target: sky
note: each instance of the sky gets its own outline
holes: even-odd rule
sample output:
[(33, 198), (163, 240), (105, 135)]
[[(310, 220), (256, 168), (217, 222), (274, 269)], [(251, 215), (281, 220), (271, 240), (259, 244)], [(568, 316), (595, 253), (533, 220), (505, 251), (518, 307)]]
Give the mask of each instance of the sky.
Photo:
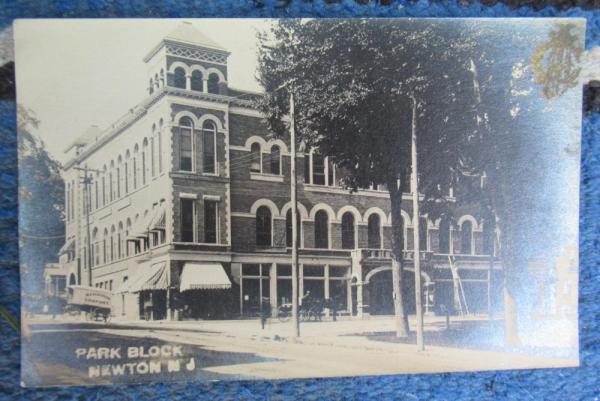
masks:
[(218, 19), (207, 20), (151, 19), (102, 19), (74, 19), (46, 20), (18, 20), (15, 27), (15, 48), (17, 91), (17, 102), (33, 111), (41, 124), (35, 132), (46, 144), (48, 150), (58, 161), (65, 162), (64, 149), (91, 125), (97, 125), (102, 129), (108, 126), (146, 97), (147, 73), (143, 58), (160, 40), (184, 21), (192, 23), (195, 28), (231, 52), (228, 61), (229, 85), (236, 88), (259, 91), (260, 87), (255, 78), (257, 64), (256, 51), (257, 45), (256, 32), (268, 27), (269, 21), (253, 19), (236, 20)]

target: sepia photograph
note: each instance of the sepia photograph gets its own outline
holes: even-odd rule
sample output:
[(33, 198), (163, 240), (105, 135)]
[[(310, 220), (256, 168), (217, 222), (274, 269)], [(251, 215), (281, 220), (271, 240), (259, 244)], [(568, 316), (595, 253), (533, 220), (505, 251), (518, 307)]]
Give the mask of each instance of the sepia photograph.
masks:
[(21, 19), (14, 22), (19, 168), (19, 227), (22, 347), (22, 387), (258, 379), (263, 380), (578, 366), (579, 191), (583, 60), (585, 20), (573, 18), (500, 19), (365, 19)]

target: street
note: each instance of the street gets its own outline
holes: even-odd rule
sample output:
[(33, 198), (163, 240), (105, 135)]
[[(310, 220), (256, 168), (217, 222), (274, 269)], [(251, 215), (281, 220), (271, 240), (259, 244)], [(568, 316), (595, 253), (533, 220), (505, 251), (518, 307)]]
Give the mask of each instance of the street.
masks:
[[(578, 366), (577, 355), (555, 347), (515, 350), (507, 350), (497, 345), (498, 326), (502, 321), (491, 322), (469, 318), (453, 323), (449, 331), (440, 319), (430, 319), (426, 325), (426, 351), (416, 352), (413, 337), (399, 341), (392, 334), (393, 319), (384, 316), (361, 321), (348, 320), (302, 323), (302, 337), (296, 339), (291, 336), (291, 324), (271, 319), (263, 330), (257, 320), (109, 323), (111, 324), (50, 321), (31, 323), (31, 342), (24, 357), (35, 354), (35, 364), (24, 363), (30, 385), (48, 382), (67, 384), (125, 383), (191, 380), (272, 379), (438, 372)], [(151, 346), (165, 346), (181, 345), (183, 362), (194, 359), (195, 368), (190, 371), (165, 372), (165, 360), (160, 373), (141, 371), (116, 375), (90, 375), (90, 366), (140, 361), (140, 359), (125, 358), (125, 349), (143, 347), (146, 353)], [(76, 350), (93, 348), (94, 354), (98, 348), (121, 347), (120, 361), (76, 358)]]

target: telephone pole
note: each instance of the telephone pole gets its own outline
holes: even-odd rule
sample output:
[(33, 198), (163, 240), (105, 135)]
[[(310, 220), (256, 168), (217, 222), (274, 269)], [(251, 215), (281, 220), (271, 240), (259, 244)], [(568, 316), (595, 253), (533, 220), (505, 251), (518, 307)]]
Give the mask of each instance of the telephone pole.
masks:
[(91, 198), (91, 186), (93, 182), (93, 179), (89, 172), (98, 172), (98, 170), (89, 169), (87, 166), (83, 168), (79, 167), (74, 167), (75, 170), (83, 171), (84, 176), (82, 177), (81, 182), (84, 187), (84, 211), (86, 218), (86, 229), (87, 245), (86, 243), (87, 250), (86, 254), (88, 275), (87, 276), (87, 285), (92, 288), (92, 253), (90, 227)]
[(422, 306), (421, 271), (420, 266), (419, 221), (418, 175), (417, 146), (416, 128), (417, 106), (416, 99), (413, 93), (412, 100), (412, 123), (411, 146), (411, 187), (413, 207), (413, 233), (414, 253), (413, 257), (415, 274), (415, 292), (417, 328), (416, 327), (417, 334), (416, 338), (418, 351), (424, 351), (424, 338), (423, 334), (424, 328)]

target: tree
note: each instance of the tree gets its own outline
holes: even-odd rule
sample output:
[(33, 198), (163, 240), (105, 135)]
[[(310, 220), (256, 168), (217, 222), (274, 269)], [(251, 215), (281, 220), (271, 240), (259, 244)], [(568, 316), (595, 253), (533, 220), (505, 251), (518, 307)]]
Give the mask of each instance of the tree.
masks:
[(46, 262), (55, 259), (58, 251), (64, 242), (64, 226), (63, 222), (64, 206), (64, 184), (60, 174), (60, 164), (46, 151), (44, 143), (31, 132), (40, 124), (31, 111), (19, 105), (17, 111), (18, 148), (19, 156), (19, 214), (21, 269), (23, 288), (23, 293), (30, 295), (41, 293), (43, 281), (42, 275)]
[[(393, 279), (397, 337), (408, 336), (408, 326), (402, 282), (403, 260), (403, 235), (401, 211), (402, 189), (410, 170), (410, 140), (413, 126), (418, 132), (421, 165), (425, 166), (422, 181), (431, 198), (442, 198), (461, 162), (459, 153), (454, 149), (469, 138), (476, 117), (472, 110), (473, 88), (463, 82), (472, 82), (472, 52), (476, 43), (465, 35), (458, 24), (444, 21), (342, 20), (315, 21), (283, 20), (258, 37), (262, 45), (259, 55), (259, 79), (266, 93), (259, 101), (258, 108), (265, 114), (268, 126), (275, 135), (283, 136), (287, 131), (285, 115), (289, 112), (288, 93), (292, 92), (296, 101), (295, 124), (299, 139), (322, 155), (333, 157), (337, 166), (344, 171), (343, 184), (351, 191), (371, 185), (385, 185), (389, 191), (392, 222)], [(434, 150), (441, 158), (432, 163), (427, 159)], [(440, 143), (447, 147), (440, 150)]]
[[(577, 220), (577, 207), (567, 188), (578, 180), (578, 149), (564, 153), (578, 143), (579, 119), (575, 74), (582, 46), (581, 27), (556, 26), (552, 29), (542, 21), (528, 23), (528, 29), (505, 29), (491, 27), (486, 36), (476, 32), (480, 57), (476, 61), (479, 77), (477, 84), (479, 95), (475, 107), (479, 127), (474, 138), (461, 146), (465, 172), (472, 176), (485, 175), (486, 186), (482, 187), (475, 181), (466, 186), (465, 197), (478, 202), (492, 216), (500, 232), (500, 247), (504, 278), (505, 341), (508, 346), (517, 346), (521, 344), (519, 327), (528, 325), (530, 307), (535, 301), (528, 280), (528, 262), (541, 255), (551, 258), (568, 241), (577, 240), (564, 233), (572, 232)], [(557, 35), (568, 35), (567, 39), (559, 39)]]

